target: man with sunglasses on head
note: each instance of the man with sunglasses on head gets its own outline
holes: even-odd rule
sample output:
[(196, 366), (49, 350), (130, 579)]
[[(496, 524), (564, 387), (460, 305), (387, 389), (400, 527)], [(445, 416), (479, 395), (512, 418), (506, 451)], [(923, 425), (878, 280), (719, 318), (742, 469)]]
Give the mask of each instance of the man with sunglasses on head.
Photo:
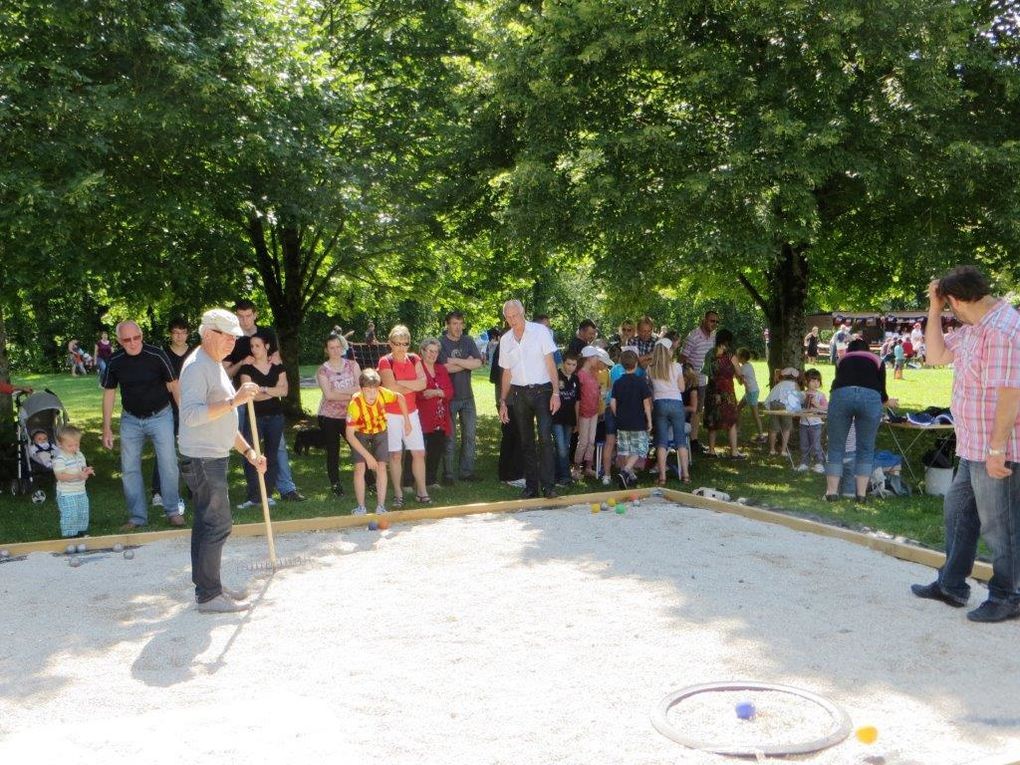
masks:
[(691, 421), (691, 450), (697, 453), (707, 451), (700, 443), (698, 439), (708, 381), (708, 377), (702, 371), (706, 355), (715, 347), (716, 330), (719, 322), (719, 315), (714, 311), (707, 311), (699, 325), (685, 339), (683, 349), (679, 357), (681, 364), (690, 364), (698, 374), (698, 392), (697, 411), (692, 414)]
[(116, 338), (121, 348), (112, 355), (103, 377), (103, 411), (102, 444), (107, 449), (113, 449), (112, 419), (116, 389), (121, 391), (120, 450), (123, 488), (129, 516), (122, 530), (133, 530), (147, 525), (148, 505), (141, 467), (142, 453), (147, 439), (152, 442), (159, 468), (164, 509), (170, 526), (184, 526), (183, 516), (179, 508), (178, 465), (174, 434), (174, 421), (171, 401), (180, 402), (177, 377), (169, 359), (161, 348), (143, 343), (143, 333), (135, 321), (123, 321), (116, 326)]

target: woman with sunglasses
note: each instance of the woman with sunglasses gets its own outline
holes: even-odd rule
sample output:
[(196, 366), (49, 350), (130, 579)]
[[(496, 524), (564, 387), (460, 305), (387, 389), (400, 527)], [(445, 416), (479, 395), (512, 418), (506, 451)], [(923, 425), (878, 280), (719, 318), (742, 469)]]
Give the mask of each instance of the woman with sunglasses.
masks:
[(392, 505), (398, 508), (403, 505), (402, 487), (402, 451), (405, 447), (412, 455), (412, 468), (417, 502), (428, 505), (432, 501), (427, 492), (424, 438), (415, 396), (427, 387), (425, 371), (419, 355), (407, 352), (411, 341), (408, 327), (396, 324), (390, 331), (388, 340), (391, 352), (380, 359), (378, 370), (383, 387), (403, 394), (412, 425), (412, 432), (404, 435), (403, 416), (397, 403), (386, 405), (388, 428), (391, 479), (394, 487), (394, 498)]

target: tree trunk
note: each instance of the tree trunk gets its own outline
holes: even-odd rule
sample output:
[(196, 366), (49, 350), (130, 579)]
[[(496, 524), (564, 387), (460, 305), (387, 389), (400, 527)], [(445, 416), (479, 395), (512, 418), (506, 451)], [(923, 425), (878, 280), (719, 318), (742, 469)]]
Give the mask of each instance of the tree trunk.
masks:
[(808, 264), (805, 255), (805, 248), (784, 244), (779, 259), (765, 272), (768, 282), (769, 296), (765, 310), (768, 321), (770, 340), (768, 359), (770, 376), (778, 369), (788, 366), (803, 369), (803, 337), (805, 333), (805, 311), (809, 274)]

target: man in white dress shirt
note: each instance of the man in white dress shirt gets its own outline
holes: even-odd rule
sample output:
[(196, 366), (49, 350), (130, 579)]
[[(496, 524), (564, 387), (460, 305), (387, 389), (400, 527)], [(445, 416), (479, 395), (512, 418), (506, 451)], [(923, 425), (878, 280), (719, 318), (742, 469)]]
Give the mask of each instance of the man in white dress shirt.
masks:
[[(514, 423), (519, 435), (523, 455), (526, 486), (522, 493), (522, 498), (546, 497), (553, 498), (557, 496), (554, 489), (554, 455), (552, 435), (552, 416), (560, 408), (559, 380), (554, 359), (556, 348), (551, 331), (543, 325), (526, 321), (523, 303), (517, 300), (510, 300), (503, 305), (503, 314), (510, 328), (500, 339), (499, 364), (502, 370), (499, 406), (499, 418), (504, 424), (509, 422), (509, 408), (513, 411)], [(536, 452), (535, 435), (536, 422), (538, 434), (538, 448)]]

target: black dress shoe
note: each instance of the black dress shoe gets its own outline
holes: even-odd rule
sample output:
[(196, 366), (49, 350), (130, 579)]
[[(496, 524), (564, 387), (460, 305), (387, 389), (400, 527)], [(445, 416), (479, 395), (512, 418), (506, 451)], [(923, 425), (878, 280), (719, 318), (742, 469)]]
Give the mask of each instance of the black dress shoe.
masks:
[(555, 499), (559, 496), (557, 492), (553, 489), (547, 489), (543, 491), (543, 497), (547, 499)]
[(538, 497), (538, 491), (532, 489), (526, 488), (521, 492), (520, 497), (522, 499), (532, 499)]
[(936, 581), (928, 585), (923, 585), (917, 584), (911, 585), (911, 592), (916, 596), (920, 598), (937, 600), (955, 608), (960, 608), (965, 606), (967, 602), (966, 599), (962, 599), (944, 592)]
[(481, 480), (479, 477), (474, 474), (470, 474), (466, 475), (460, 476), (459, 480), (463, 482), (477, 482)]

